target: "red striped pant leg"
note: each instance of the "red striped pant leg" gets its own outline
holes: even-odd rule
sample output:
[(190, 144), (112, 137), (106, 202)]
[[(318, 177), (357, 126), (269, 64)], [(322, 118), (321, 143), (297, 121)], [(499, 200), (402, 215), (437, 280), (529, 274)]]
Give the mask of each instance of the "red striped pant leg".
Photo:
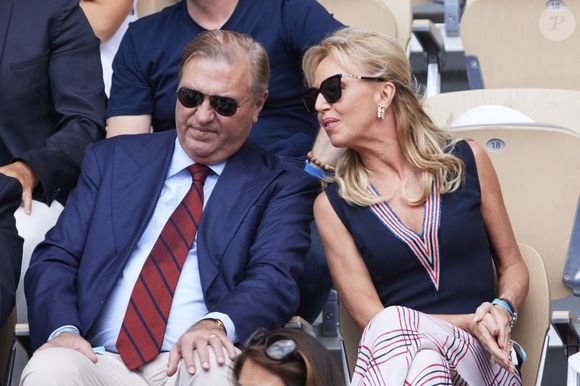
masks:
[(513, 386), (522, 385), (518, 375), (512, 374), (491, 362), (488, 354), (473, 336), (449, 323), (435, 317), (403, 307), (394, 306), (386, 308), (372, 319), (363, 334), (359, 348), (359, 353), (351, 385), (403, 385), (418, 352), (422, 350), (432, 350), (439, 353), (446, 360), (454, 386), (467, 383), (471, 385), (504, 385)]

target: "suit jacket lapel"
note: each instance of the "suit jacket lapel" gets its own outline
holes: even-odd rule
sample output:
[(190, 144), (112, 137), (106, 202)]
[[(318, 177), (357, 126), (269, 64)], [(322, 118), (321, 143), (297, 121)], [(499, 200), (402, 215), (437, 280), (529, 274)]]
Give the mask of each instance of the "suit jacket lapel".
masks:
[(205, 207), (197, 236), (198, 261), (202, 286), (204, 293), (218, 274), (220, 265), (225, 251), (247, 213), (274, 177), (281, 171), (267, 168), (260, 152), (253, 143), (248, 142), (229, 160), (215, 187)]
[(148, 134), (144, 139), (142, 145), (127, 149), (120, 146), (115, 148), (114, 161), (115, 168), (113, 174), (111, 191), (112, 205), (112, 223), (116, 248), (118, 256), (126, 258), (133, 249), (148, 224), (161, 192), (172, 157), (174, 148), (175, 132), (171, 134)]
[(13, 2), (9, 0), (4, 1), (0, 1), (0, 61), (1, 61), (3, 54), (5, 42), (7, 38), (8, 32), (7, 34), (10, 19), (13, 6)]

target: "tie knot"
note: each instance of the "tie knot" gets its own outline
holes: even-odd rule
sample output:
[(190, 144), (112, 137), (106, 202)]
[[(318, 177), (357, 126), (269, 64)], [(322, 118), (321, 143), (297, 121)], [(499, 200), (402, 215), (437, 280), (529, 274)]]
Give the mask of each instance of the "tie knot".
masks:
[(191, 175), (193, 180), (201, 182), (203, 184), (207, 176), (211, 173), (211, 169), (209, 169), (206, 165), (200, 164), (195, 164), (193, 165), (192, 165), (187, 168)]

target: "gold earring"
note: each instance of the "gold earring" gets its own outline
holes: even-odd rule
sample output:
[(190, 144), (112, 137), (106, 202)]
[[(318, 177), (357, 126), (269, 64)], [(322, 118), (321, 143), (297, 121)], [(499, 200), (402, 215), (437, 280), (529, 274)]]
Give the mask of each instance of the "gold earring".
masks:
[(385, 108), (382, 104), (378, 104), (377, 107), (377, 118), (384, 120), (385, 118)]

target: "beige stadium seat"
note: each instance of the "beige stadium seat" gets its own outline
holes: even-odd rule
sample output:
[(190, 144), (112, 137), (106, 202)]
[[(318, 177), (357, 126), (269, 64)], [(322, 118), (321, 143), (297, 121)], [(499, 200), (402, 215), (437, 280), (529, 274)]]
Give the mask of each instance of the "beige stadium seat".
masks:
[(580, 30), (580, 0), (566, 0), (563, 7), (561, 1), (533, 0), (472, 0), (467, 2), (460, 24), (462, 41), (466, 55), (473, 55), (478, 58), (485, 88), (509, 88), (520, 87), (580, 89)]
[(544, 262), (536, 250), (527, 244), (518, 244), (529, 272), (529, 280), (530, 284), (527, 298), (520, 308), (517, 323), (512, 332), (512, 338), (523, 346), (527, 354), (527, 361), (522, 368), (523, 386), (539, 385), (542, 379), (543, 361), (547, 347), (547, 335), (550, 323), (550, 295)]
[[(544, 354), (547, 346), (546, 337), (548, 331), (550, 318), (550, 298), (545, 268), (542, 259), (536, 250), (526, 244), (520, 244), (520, 250), (530, 273), (530, 285), (527, 298), (521, 306), (519, 311), (518, 322), (513, 331), (512, 337), (522, 345), (526, 351), (528, 360), (522, 367), (523, 386), (530, 386), (539, 384)], [(344, 342), (347, 359), (351, 375), (356, 361), (358, 344), (360, 340), (361, 334), (358, 328), (346, 310), (341, 303), (340, 314), (340, 329)]]
[(570, 295), (570, 289), (564, 286), (562, 279), (580, 188), (580, 134), (563, 128), (519, 125), (491, 125), (478, 127), (464, 127), (452, 131), (460, 137), (473, 139), (486, 148), (499, 178), (505, 202), (517, 240), (532, 246), (539, 252), (545, 262), (552, 299), (557, 299)]
[(137, 0), (137, 13), (138, 17), (143, 17), (148, 15), (159, 11), (168, 6), (175, 4), (178, 0)]
[[(437, 126), (445, 128), (455, 121), (465, 113), (479, 107), (486, 106), (502, 106), (519, 111), (538, 123), (553, 125), (563, 127), (574, 130), (580, 133), (580, 91), (575, 90), (549, 89), (517, 88), (513, 89), (487, 89), (451, 92), (431, 96), (423, 100), (425, 110)], [(500, 117), (491, 117), (496, 119), (496, 123), (503, 123)]]
[(407, 47), (411, 35), (412, 7), (410, 0), (318, 0), (322, 5), (340, 21), (346, 25), (356, 27), (365, 28), (379, 32), (395, 38), (403, 48)]

